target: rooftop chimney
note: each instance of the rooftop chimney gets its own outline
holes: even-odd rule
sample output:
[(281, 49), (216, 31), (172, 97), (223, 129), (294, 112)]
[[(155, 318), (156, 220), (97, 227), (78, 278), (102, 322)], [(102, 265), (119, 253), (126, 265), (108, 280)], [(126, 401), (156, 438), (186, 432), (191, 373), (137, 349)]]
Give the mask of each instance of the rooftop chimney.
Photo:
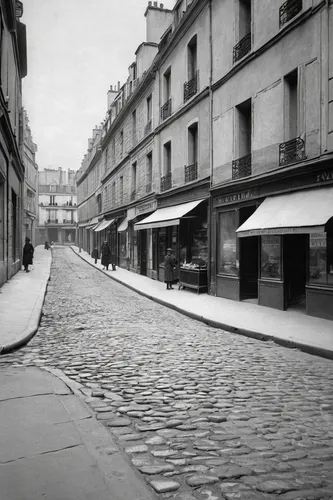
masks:
[(149, 1), (148, 6), (145, 13), (146, 21), (146, 41), (149, 43), (159, 43), (162, 35), (173, 23), (173, 10), (165, 9), (163, 3), (158, 4), (158, 1)]

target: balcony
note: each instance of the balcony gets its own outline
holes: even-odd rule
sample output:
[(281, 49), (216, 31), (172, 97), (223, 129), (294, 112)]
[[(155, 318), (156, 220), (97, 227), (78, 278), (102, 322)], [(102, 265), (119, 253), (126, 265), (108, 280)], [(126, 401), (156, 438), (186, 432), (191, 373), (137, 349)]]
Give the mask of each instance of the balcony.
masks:
[(151, 181), (147, 183), (146, 186), (146, 193), (150, 193), (152, 190), (152, 181)]
[(244, 57), (251, 49), (251, 32), (250, 32), (241, 40), (234, 46), (233, 51), (233, 62), (235, 63)]
[(152, 120), (148, 121), (145, 127), (144, 134), (145, 136), (151, 133), (152, 129)]
[(282, 166), (301, 161), (306, 158), (305, 151), (305, 144), (304, 140), (299, 137), (280, 144), (279, 149), (279, 162), (280, 166)]
[(279, 9), (279, 24), (280, 28), (299, 13), (302, 9), (302, 0), (288, 0), (284, 3), (283, 3)]
[(134, 190), (131, 192), (130, 199), (132, 201), (134, 201), (136, 197), (136, 190)]
[(252, 172), (252, 154), (248, 154), (232, 162), (232, 179), (235, 180), (246, 177), (251, 176)]
[(63, 219), (63, 224), (70, 225), (76, 224), (75, 223), (75, 221), (73, 220), (69, 220)]
[(198, 89), (198, 72), (197, 70), (193, 78), (187, 82), (184, 83), (184, 102), (186, 102), (197, 93)]
[(169, 117), (171, 116), (172, 110), (172, 106), (171, 97), (170, 99), (166, 101), (166, 102), (161, 108), (161, 119), (164, 120)]
[(161, 192), (171, 189), (172, 185), (172, 174), (170, 171), (169, 173), (162, 177), (161, 178), (161, 183), (160, 188), (161, 186)]
[(58, 219), (47, 219), (47, 221), (45, 221), (45, 224), (58, 224)]
[(190, 165), (184, 167), (185, 175), (185, 183), (191, 182), (197, 179), (198, 175), (198, 164), (196, 161), (194, 164)]

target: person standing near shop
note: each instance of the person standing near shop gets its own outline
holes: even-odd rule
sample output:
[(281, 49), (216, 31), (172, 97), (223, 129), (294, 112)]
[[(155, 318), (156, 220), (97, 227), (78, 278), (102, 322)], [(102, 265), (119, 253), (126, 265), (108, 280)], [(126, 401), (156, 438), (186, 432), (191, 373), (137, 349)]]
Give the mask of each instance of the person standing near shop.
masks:
[(24, 271), (26, 272), (30, 272), (28, 268), (29, 265), (32, 265), (33, 261), (34, 249), (33, 244), (32, 246), (31, 241), (27, 236), (25, 239), (25, 244), (23, 248), (23, 261)]
[(104, 242), (101, 248), (101, 263), (103, 266), (103, 270), (106, 268), (107, 271), (110, 264), (111, 260), (111, 251), (107, 241), (104, 241)]
[(172, 254), (173, 253), (173, 249), (171, 248), (167, 248), (167, 253), (165, 257), (164, 264), (164, 280), (167, 286), (166, 289), (169, 290), (173, 289), (172, 284), (174, 280), (174, 268), (178, 262)]

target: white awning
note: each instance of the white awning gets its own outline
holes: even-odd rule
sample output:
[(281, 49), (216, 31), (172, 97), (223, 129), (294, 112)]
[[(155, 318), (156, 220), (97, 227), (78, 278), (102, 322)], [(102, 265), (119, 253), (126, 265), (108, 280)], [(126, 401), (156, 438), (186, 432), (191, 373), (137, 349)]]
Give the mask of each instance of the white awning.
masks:
[(194, 201), (182, 204), (164, 208), (158, 209), (152, 214), (146, 218), (139, 222), (134, 225), (134, 230), (139, 230), (157, 228), (172, 226), (180, 224), (180, 219), (196, 207), (205, 200), (201, 198), (201, 200)]
[(128, 220), (126, 216), (123, 221), (121, 223), (118, 228), (118, 232), (121, 232), (126, 231), (126, 230), (128, 226)]
[(275, 234), (304, 234), (325, 232), (325, 226), (329, 219), (333, 217), (333, 187), (327, 187), (308, 190), (303, 190), (293, 193), (268, 197), (263, 202), (249, 219), (238, 228), (236, 232), (239, 237), (253, 236)]
[(104, 230), (108, 227), (113, 223), (115, 219), (111, 219), (109, 220), (104, 220), (100, 222), (98, 226), (94, 229), (95, 232), (99, 232)]
[(88, 224), (87, 229), (88, 229), (92, 230), (96, 228), (99, 223), (98, 221), (98, 217), (95, 217), (91, 219)]

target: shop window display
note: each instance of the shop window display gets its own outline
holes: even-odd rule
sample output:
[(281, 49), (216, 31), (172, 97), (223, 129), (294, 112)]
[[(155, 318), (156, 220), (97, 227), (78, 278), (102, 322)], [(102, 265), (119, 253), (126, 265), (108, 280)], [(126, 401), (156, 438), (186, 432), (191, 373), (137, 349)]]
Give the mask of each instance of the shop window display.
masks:
[(309, 274), (309, 283), (316, 284), (333, 285), (333, 231), (326, 233), (316, 233), (310, 234), (310, 244), (309, 261), (310, 265)]
[(127, 256), (127, 232), (125, 231), (119, 233), (119, 256), (122, 258), (126, 258)]
[(272, 279), (281, 279), (281, 236), (273, 235), (261, 236), (261, 278)]
[(218, 267), (219, 274), (231, 275), (236, 276), (238, 275), (239, 266), (238, 253), (236, 241), (236, 231), (238, 224), (236, 211), (224, 212), (219, 214), (219, 244)]

